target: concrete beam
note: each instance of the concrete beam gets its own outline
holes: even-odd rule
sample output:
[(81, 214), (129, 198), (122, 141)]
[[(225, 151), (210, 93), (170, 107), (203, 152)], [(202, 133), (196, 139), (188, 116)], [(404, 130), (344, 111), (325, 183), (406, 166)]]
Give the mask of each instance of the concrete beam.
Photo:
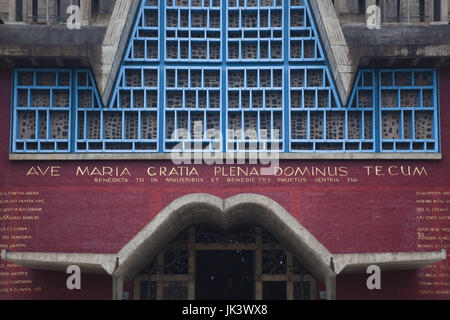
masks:
[(354, 52), (351, 52), (346, 40), (340, 23), (331, 0), (322, 0), (320, 1), (309, 1), (311, 9), (312, 9), (322, 41), (324, 45), (324, 49), (327, 56), (341, 101), (344, 106), (346, 105), (351, 93), (358, 66), (358, 58)]
[(114, 275), (112, 279), (113, 283), (113, 294), (112, 299), (115, 300), (123, 300), (123, 289), (124, 281), (123, 277), (116, 277)]
[(96, 61), (93, 64), (95, 77), (100, 95), (104, 105), (106, 105), (111, 95), (116, 78), (119, 71), (122, 60), (134, 22), (139, 7), (140, 1), (118, 0), (115, 3), (114, 9), (99, 52), (98, 52)]
[(333, 255), (336, 274), (361, 273), (365, 273), (369, 265), (378, 265), (383, 271), (402, 270), (413, 270), (445, 260), (447, 257), (446, 250), (440, 250), (442, 251), (428, 252), (410, 252), (388, 253), (337, 254)]
[(116, 265), (116, 255), (112, 254), (94, 254), (72, 253), (50, 253), (28, 252), (10, 252), (2, 249), (1, 254), (2, 260), (27, 267), (31, 269), (43, 270), (66, 271), (68, 266), (73, 265), (79, 266), (83, 272), (90, 273), (96, 273), (111, 274), (114, 272)]
[[(126, 160), (132, 161), (139, 160), (171, 160), (173, 155), (169, 153), (157, 154), (159, 153), (91, 153), (69, 154), (15, 154), (13, 153), (9, 155), (9, 160), (14, 161), (94, 161), (117, 160), (125, 161)], [(442, 160), (442, 154), (440, 153), (279, 153), (279, 160)], [(237, 155), (233, 153), (232, 155), (223, 154), (222, 159), (233, 158)], [(262, 155), (259, 156), (261, 160), (265, 159), (269, 160), (273, 158), (266, 158)], [(245, 154), (247, 160), (250, 154)]]

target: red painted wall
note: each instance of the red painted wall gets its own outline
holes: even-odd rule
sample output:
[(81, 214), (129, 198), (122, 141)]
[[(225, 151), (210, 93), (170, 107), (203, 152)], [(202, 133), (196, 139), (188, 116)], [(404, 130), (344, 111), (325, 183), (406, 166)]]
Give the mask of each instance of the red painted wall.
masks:
[[(333, 253), (432, 251), (450, 247), (450, 192), (450, 169), (450, 69), (440, 70), (442, 152), (444, 160), (422, 161), (282, 161), (281, 166), (289, 176), (290, 167), (344, 168), (348, 175), (339, 178), (339, 182), (324, 183), (315, 181), (315, 177), (305, 175), (307, 182), (280, 183), (277, 177), (270, 177), (270, 181), (245, 183), (227, 182), (227, 178), (214, 174), (215, 167), (223, 167), (227, 173), (231, 166), (196, 166), (198, 183), (168, 182), (164, 176), (157, 176), (159, 182), (152, 182), (147, 172), (148, 168), (173, 167), (171, 161), (42, 162), (12, 161), (8, 160), (11, 78), (11, 71), (0, 71), (0, 117), (3, 123), (0, 130), (0, 228), (1, 248), (17, 251), (99, 253), (115, 253), (129, 241), (165, 207), (176, 198), (191, 193), (208, 193), (224, 198), (241, 193), (255, 193), (264, 195), (278, 202)], [(339, 276), (337, 284), (337, 295), (339, 299), (356, 298), (397, 298), (401, 299), (450, 298), (450, 259), (445, 262), (417, 271), (383, 273), (381, 291), (369, 291), (366, 287), (366, 275)], [(65, 273), (34, 271), (15, 266), (0, 260), (0, 299), (109, 299), (111, 295), (111, 280), (105, 276), (86, 276), (83, 280), (83, 291), (68, 291), (65, 285), (66, 277)], [(96, 182), (97, 176), (76, 176), (78, 166), (84, 169), (87, 165), (91, 171), (96, 167), (116, 167), (129, 169), (128, 182), (118, 183)], [(388, 166), (397, 166), (391, 173), (396, 174), (402, 166), (427, 170), (427, 175), (415, 176), (389, 175)], [(50, 166), (58, 166), (58, 176), (27, 175), (31, 168), (44, 171)], [(366, 166), (380, 166), (382, 175), (368, 174)], [(420, 204), (418, 200), (436, 200), (434, 204)], [(39, 201), (34, 203), (4, 202), (27, 200)], [(144, 178), (145, 182), (138, 182), (135, 178)], [(25, 194), (14, 195), (9, 192), (21, 192)], [(219, 182), (214, 182), (212, 178), (219, 178)], [(350, 183), (347, 178), (357, 179)]]

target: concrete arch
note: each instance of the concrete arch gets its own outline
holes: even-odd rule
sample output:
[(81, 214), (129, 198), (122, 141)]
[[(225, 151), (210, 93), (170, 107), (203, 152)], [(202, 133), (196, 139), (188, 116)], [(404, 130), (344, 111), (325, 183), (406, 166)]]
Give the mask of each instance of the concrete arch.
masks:
[(225, 230), (235, 225), (248, 223), (257, 224), (269, 231), (317, 278), (326, 283), (330, 278), (334, 278), (334, 271), (330, 268), (331, 253), (307, 230), (280, 205), (270, 198), (257, 194), (240, 194), (224, 199), (208, 194), (190, 194), (176, 199), (164, 209), (128, 243), (118, 252), (118, 268), (112, 273), (113, 277), (122, 279), (126, 282), (133, 278), (171, 241), (183, 230), (189, 226), (201, 223), (205, 223), (218, 226)]

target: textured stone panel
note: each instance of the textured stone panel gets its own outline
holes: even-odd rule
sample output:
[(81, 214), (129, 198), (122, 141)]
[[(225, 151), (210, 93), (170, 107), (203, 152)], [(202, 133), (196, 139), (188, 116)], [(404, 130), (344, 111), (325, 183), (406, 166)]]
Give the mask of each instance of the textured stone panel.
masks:
[(372, 139), (373, 137), (373, 112), (365, 112), (364, 115), (364, 139)]
[(68, 112), (52, 112), (51, 115), (51, 135), (52, 139), (68, 139), (69, 137), (69, 121), (70, 121)]
[(313, 139), (323, 139), (323, 124), (324, 126), (323, 119), (323, 113), (321, 112), (311, 112), (310, 115), (310, 138)]
[(191, 55), (192, 59), (207, 59), (207, 46), (206, 48), (207, 43), (205, 42), (192, 42), (191, 45)]
[(361, 137), (361, 113), (359, 112), (349, 112), (348, 115), (348, 139), (360, 139)]
[(369, 108), (373, 107), (372, 98), (372, 91), (370, 90), (358, 90), (358, 107), (361, 108)]
[(228, 87), (233, 88), (239, 88), (244, 87), (244, 71), (242, 70), (230, 70), (228, 73)]
[[(151, 140), (157, 139), (158, 127), (157, 113), (148, 113), (146, 112), (141, 114), (141, 127), (142, 139), (146, 139)], [(172, 120), (172, 126), (173, 124), (173, 118)]]
[(256, 42), (244, 42), (242, 45), (242, 58), (245, 59), (257, 59), (258, 57), (258, 47)]
[(291, 115), (291, 139), (296, 140), (306, 140), (307, 138), (307, 113), (305, 112), (292, 112)]
[[(47, 112), (45, 111), (41, 111), (38, 113), (39, 117), (39, 139), (47, 139)], [(53, 123), (52, 124), (53, 126)]]
[(141, 87), (142, 85), (141, 70), (137, 70), (129, 69), (131, 70), (126, 70), (125, 74), (126, 80), (126, 86), (129, 87)]
[(271, 58), (274, 59), (281, 59), (282, 57), (282, 43), (278, 41), (271, 41), (270, 44), (271, 47), (270, 48)]
[(252, 94), (252, 108), (262, 108), (263, 106), (263, 92), (261, 91), (252, 91), (251, 96)]
[(327, 112), (326, 117), (327, 125), (326, 129), (327, 139), (332, 140), (340, 140), (344, 139), (345, 112)]
[(183, 94), (181, 91), (177, 91), (173, 92), (174, 91), (168, 91), (166, 95), (167, 99), (166, 106), (169, 108), (179, 108), (183, 107)]
[(412, 84), (412, 76), (410, 72), (396, 72), (395, 75), (395, 85), (398, 86), (411, 86)]
[(67, 90), (55, 90), (54, 92), (53, 90), (54, 98), (53, 104), (54, 102), (54, 107), (69, 107), (70, 105), (70, 92)]
[(190, 73), (190, 86), (193, 88), (201, 88), (202, 86), (202, 71), (200, 70), (191, 70)]
[(415, 86), (432, 86), (433, 84), (433, 73), (431, 72), (415, 72), (414, 75), (414, 82)]
[(131, 108), (131, 91), (127, 90), (120, 90), (119, 95), (120, 93), (120, 107), (123, 108)]
[(382, 115), (382, 138), (385, 139), (399, 139), (400, 114), (399, 112), (383, 112)]
[(414, 108), (419, 106), (419, 102), (420, 92), (419, 90), (401, 90), (400, 97), (401, 100), (400, 105), (401, 107), (410, 108)]
[(28, 107), (28, 90), (18, 90), (18, 102), (20, 107)]
[(50, 91), (48, 90), (32, 90), (32, 106), (35, 107), (50, 107)]
[(392, 108), (393, 107), (397, 107), (398, 94), (397, 90), (382, 90), (381, 97), (381, 106), (384, 107), (388, 107)]
[(157, 91), (148, 91), (146, 92), (147, 102), (147, 108), (157, 108), (159, 103), (158, 102), (158, 95)]
[(92, 106), (92, 91), (90, 90), (79, 90), (78, 93), (78, 107), (81, 108), (91, 108)]
[(219, 71), (215, 71), (205, 70), (204, 73), (204, 87), (209, 88), (219, 88), (220, 86), (220, 73)]
[(18, 129), (19, 134), (18, 138), (21, 139), (36, 139), (36, 113), (32, 111), (22, 111), (18, 113), (19, 119), (19, 131)]
[(88, 135), (87, 139), (100, 139), (100, 130), (101, 126), (100, 113), (98, 112), (89, 112), (88, 115), (87, 127), (88, 129)]
[(135, 90), (137, 91), (133, 91), (133, 108), (144, 108), (145, 104), (144, 91), (142, 90)]
[(158, 71), (156, 70), (144, 70), (144, 86), (147, 87), (151, 87), (155, 88), (158, 87)]
[(304, 83), (304, 70), (291, 70), (290, 79), (290, 83), (291, 87), (303, 87)]
[(122, 113), (120, 112), (106, 112), (103, 114), (104, 128), (104, 138), (113, 140), (111, 139), (117, 140), (122, 139)]
[(265, 107), (268, 108), (281, 108), (282, 106), (282, 92), (280, 91), (266, 91), (265, 94)]
[(20, 72), (18, 78), (18, 84), (21, 86), (33, 86), (34, 84), (34, 73), (32, 72)]
[(220, 95), (220, 91), (209, 91), (209, 108), (219, 109), (221, 106)]
[(56, 86), (56, 73), (54, 72), (38, 72), (36, 73), (36, 77), (37, 85), (40, 86)]
[(421, 112), (416, 112), (415, 115), (415, 138), (418, 139), (433, 139), (433, 112), (430, 112), (425, 111)]

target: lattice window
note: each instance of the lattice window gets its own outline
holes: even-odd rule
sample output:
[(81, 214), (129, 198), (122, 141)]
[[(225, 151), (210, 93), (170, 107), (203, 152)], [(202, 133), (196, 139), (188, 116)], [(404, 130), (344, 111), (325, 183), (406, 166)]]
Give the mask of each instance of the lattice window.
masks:
[(380, 84), (379, 88), (380, 106), (379, 111), (380, 119), (381, 152), (437, 152), (439, 149), (438, 111), (437, 74), (436, 70), (417, 69), (415, 70), (380, 70), (379, 73)]
[(160, 29), (159, 0), (145, 0), (139, 14), (130, 44), (128, 48), (125, 61), (139, 61), (144, 62), (159, 61), (160, 57), (159, 36)]
[(164, 109), (164, 130), (165, 134), (164, 141), (164, 147), (167, 152), (175, 147), (179, 150), (201, 151), (206, 149), (213, 150), (222, 150), (220, 135), (222, 131), (221, 108), (222, 104), (221, 99), (221, 68), (177, 67), (179, 68), (166, 68), (166, 75)]
[(227, 71), (227, 112), (228, 124), (227, 151), (260, 150), (283, 150), (284, 137), (283, 122), (284, 115), (283, 106), (283, 68), (229, 68)]
[(70, 126), (72, 119), (71, 105), (72, 105), (71, 89), (72, 85), (72, 72), (69, 70), (37, 70), (16, 69), (15, 74), (14, 99), (13, 141), (12, 146), (13, 152), (41, 153), (52, 153), (69, 152), (71, 136)]
[(166, 38), (165, 43), (165, 47), (166, 53), (165, 57), (166, 61), (181, 61), (185, 62), (192, 61), (220, 61), (222, 57), (221, 46), (221, 0), (168, 0), (166, 2), (165, 21), (166, 19), (165, 34)]
[(108, 106), (102, 106), (91, 71), (79, 70), (16, 69), (15, 74), (12, 152), (22, 153), (57, 152), (145, 152), (164, 153), (184, 151), (203, 152), (265, 152), (269, 151), (304, 153), (401, 152), (432, 153), (440, 152), (438, 81), (438, 69), (404, 69), (360, 70), (347, 106), (341, 104), (308, 0), (142, 0)]
[(318, 61), (325, 62), (325, 58), (318, 34), (316, 29), (313, 25), (313, 18), (309, 8), (305, 2), (301, 0), (291, 0), (289, 14), (289, 59), (292, 61)]
[(283, 13), (284, 9), (283, 0), (228, 0), (227, 23), (227, 57), (228, 61), (282, 61), (284, 57), (283, 43), (284, 27)]

